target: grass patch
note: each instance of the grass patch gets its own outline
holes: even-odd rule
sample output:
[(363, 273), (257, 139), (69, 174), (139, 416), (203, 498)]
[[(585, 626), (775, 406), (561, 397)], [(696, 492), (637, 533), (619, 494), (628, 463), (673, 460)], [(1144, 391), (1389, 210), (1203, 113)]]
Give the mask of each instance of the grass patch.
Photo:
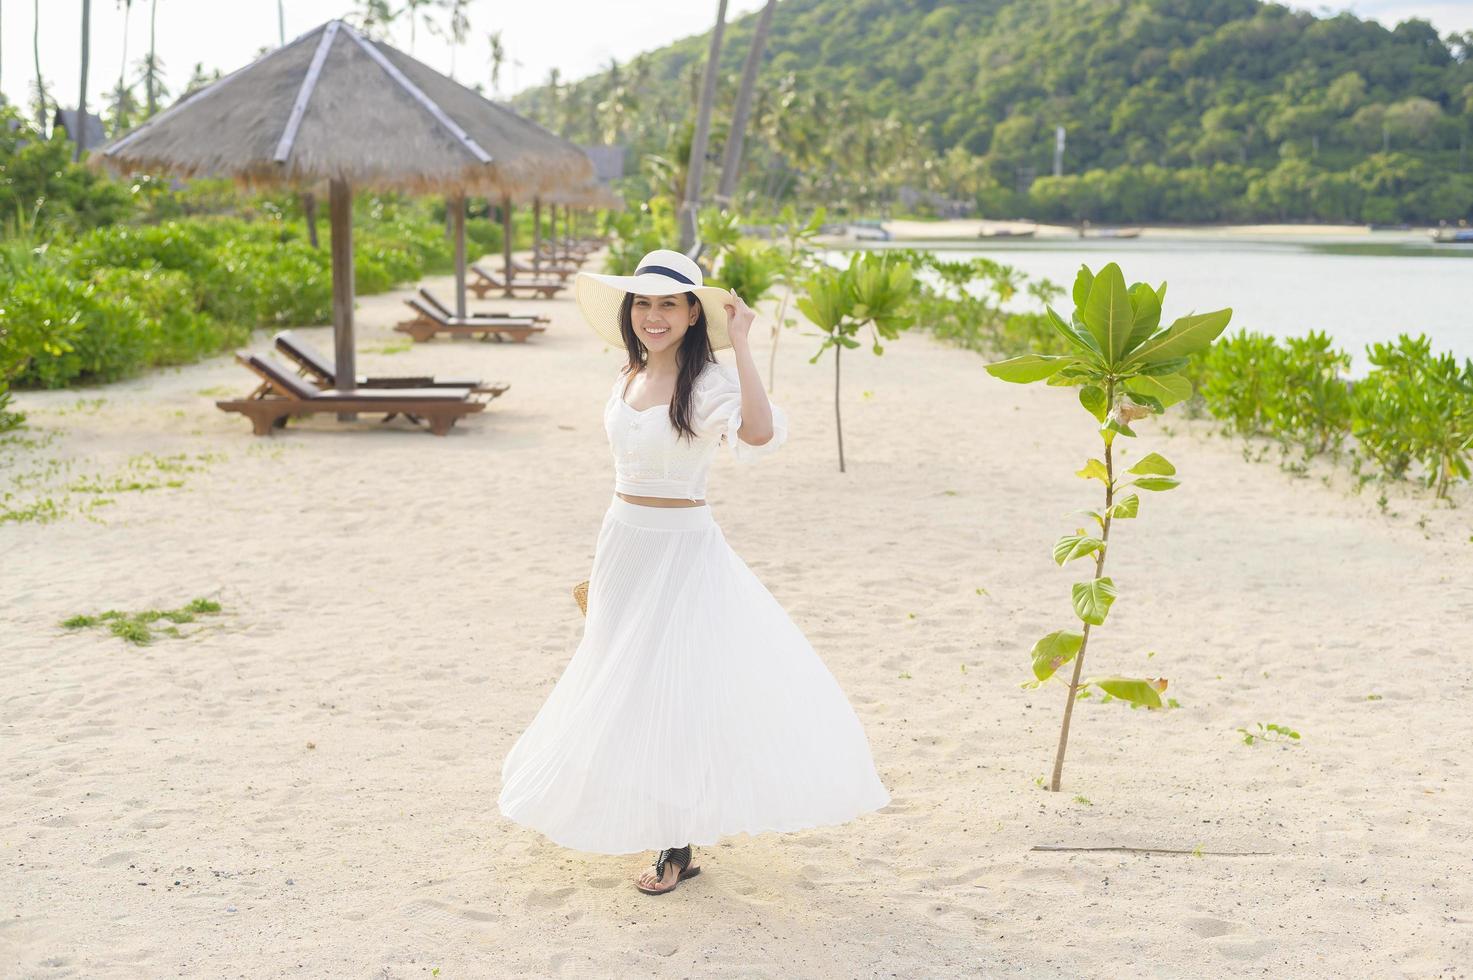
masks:
[[(60, 626), (70, 631), (91, 628), (106, 628), (110, 634), (135, 645), (150, 645), (159, 634), (180, 639), (185, 635), (177, 625), (196, 622), (199, 616), (219, 614), (223, 609), (218, 602), (205, 598), (197, 598), (176, 609), (164, 610), (151, 609), (132, 613), (116, 610), (109, 610), (96, 615), (78, 614), (61, 621)], [(175, 625), (157, 626), (161, 620)]]
[(407, 352), (413, 348), (413, 341), (406, 340), (401, 342), (395, 341), (389, 342), (377, 347), (366, 348), (367, 352), (371, 353), (389, 355), (399, 354)]

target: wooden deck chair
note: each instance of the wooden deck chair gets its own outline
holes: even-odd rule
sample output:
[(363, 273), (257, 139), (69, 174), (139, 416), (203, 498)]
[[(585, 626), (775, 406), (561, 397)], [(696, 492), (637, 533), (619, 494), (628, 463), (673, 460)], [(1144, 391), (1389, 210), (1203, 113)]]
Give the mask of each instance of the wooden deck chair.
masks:
[(428, 341), (438, 334), (445, 333), (454, 336), (475, 336), (484, 341), (493, 338), (500, 341), (508, 337), (515, 342), (525, 342), (530, 335), (546, 331), (545, 326), (527, 318), (451, 318), (417, 298), (412, 297), (403, 301), (417, 313), (415, 317), (395, 325), (394, 330), (410, 335), (417, 342)]
[(578, 266), (562, 264), (554, 264), (549, 261), (542, 261), (539, 266), (530, 265), (513, 260), (512, 267), (513, 278), (519, 275), (529, 277), (539, 275), (548, 281), (555, 279), (564, 284), (569, 277), (578, 271)]
[[(495, 319), (528, 320), (541, 323), (551, 323), (551, 317), (545, 314), (527, 312), (509, 313), (487, 310), (479, 310), (467, 313), (469, 319)], [(454, 320), (457, 314), (424, 287), (419, 287), (418, 296), (427, 304), (442, 314), (445, 319)]]
[[(336, 383), (335, 362), (290, 330), (282, 330), (273, 337), (275, 348), (297, 366), (299, 374), (309, 378), (318, 388), (333, 388)], [(509, 384), (502, 382), (489, 383), (476, 379), (444, 379), (431, 376), (358, 376), (355, 380), (355, 388), (467, 388), (474, 392), (498, 397), (510, 388)]]
[(283, 427), (290, 417), (321, 413), (385, 413), (385, 423), (398, 414), (427, 427), (433, 435), (445, 436), (459, 418), (484, 410), (488, 400), (474, 397), (469, 388), (368, 388), (344, 390), (320, 389), (263, 357), (247, 352), (237, 352), (236, 360), (261, 378), (261, 384), (244, 399), (216, 401), (221, 411), (242, 413), (252, 421), (254, 435), (270, 436), (275, 428)]
[(507, 297), (515, 296), (519, 292), (529, 292), (549, 299), (564, 288), (564, 284), (556, 280), (519, 280), (507, 281), (476, 263), (471, 263), (468, 268), (476, 275), (477, 279), (467, 284), (476, 294), (478, 298), (483, 298), (491, 290), (502, 290)]

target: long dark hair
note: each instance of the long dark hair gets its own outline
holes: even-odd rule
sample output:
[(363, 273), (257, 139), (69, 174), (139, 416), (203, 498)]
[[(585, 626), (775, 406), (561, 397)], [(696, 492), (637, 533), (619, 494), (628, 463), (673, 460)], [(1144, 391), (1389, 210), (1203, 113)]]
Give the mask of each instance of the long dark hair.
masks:
[[(695, 381), (708, 363), (717, 362), (709, 338), (706, 314), (697, 296), (687, 291), (686, 298), (699, 312), (695, 323), (688, 328), (677, 351), (678, 373), (674, 392), (669, 408), (670, 422), (680, 436), (690, 440), (697, 435), (690, 421), (692, 395)], [(632, 320), (633, 293), (626, 293), (619, 307), (620, 329), (628, 355), (629, 373), (642, 369), (648, 358), (647, 350), (635, 331)]]

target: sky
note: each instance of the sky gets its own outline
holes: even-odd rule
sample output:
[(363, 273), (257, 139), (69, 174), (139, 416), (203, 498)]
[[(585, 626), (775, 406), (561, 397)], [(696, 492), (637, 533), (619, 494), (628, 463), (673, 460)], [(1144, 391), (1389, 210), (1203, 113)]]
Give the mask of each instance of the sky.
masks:
[[(452, 59), (449, 43), (419, 25), (413, 45), (414, 56), (467, 84), (482, 83), (490, 92), (489, 33), (500, 29), (507, 56), (497, 98), (544, 81), (555, 66), (566, 80), (583, 77), (605, 67), (611, 58), (623, 63), (639, 53), (705, 31), (716, 16), (717, 0), (534, 0), (470, 0), (471, 37)], [(135, 75), (135, 63), (147, 51), (150, 8), (157, 4), (157, 51), (171, 89), (178, 91), (196, 64), (229, 72), (251, 61), (261, 48), (279, 44), (277, 0), (134, 0), (126, 31), (128, 74)], [(75, 105), (79, 88), (81, 0), (0, 0), (0, 89), (12, 102), (27, 105), (34, 72), (32, 49), (33, 9), (40, 6), (40, 61), (51, 92), (65, 106)], [(1473, 0), (1340, 0), (1289, 5), (1324, 15), (1345, 10), (1392, 25), (1411, 16), (1427, 19), (1442, 33), (1473, 30)], [(123, 0), (92, 0), (91, 52), (88, 85), (88, 107), (99, 106), (117, 82), (125, 35)], [(289, 40), (353, 9), (355, 4), (341, 0), (283, 0), (285, 36)], [(760, 8), (764, 0), (728, 0), (728, 21)], [(408, 51), (412, 44), (408, 24), (395, 24), (390, 41)]]

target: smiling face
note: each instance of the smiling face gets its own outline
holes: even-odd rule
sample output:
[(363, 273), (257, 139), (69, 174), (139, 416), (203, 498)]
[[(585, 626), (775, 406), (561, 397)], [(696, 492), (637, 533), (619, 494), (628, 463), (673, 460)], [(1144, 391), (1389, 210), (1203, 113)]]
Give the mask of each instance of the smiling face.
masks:
[(690, 302), (684, 292), (662, 296), (634, 295), (630, 312), (631, 321), (637, 337), (650, 353), (678, 347), (690, 327), (694, 325), (700, 314), (700, 305)]

